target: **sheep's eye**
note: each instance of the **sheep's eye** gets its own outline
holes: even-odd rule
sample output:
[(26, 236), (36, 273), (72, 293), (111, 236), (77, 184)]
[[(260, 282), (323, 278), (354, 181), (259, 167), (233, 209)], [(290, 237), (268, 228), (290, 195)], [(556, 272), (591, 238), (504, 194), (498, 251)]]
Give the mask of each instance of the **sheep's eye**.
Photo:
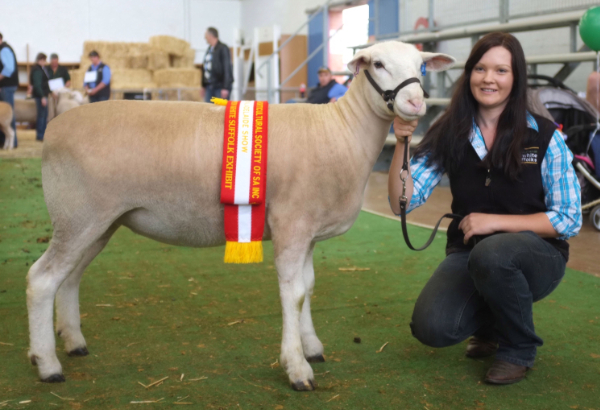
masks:
[(384, 67), (382, 63), (378, 61), (377, 60), (374, 64), (375, 68), (382, 68)]

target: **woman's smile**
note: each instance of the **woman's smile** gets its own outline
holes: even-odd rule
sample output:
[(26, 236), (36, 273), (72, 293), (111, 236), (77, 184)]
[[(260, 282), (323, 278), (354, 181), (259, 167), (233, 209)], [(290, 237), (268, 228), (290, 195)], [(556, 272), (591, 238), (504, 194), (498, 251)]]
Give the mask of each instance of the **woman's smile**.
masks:
[(512, 55), (505, 47), (497, 46), (488, 50), (474, 67), (472, 71), (470, 81), (471, 91), (475, 99), (479, 104), (481, 108), (488, 109), (500, 107), (502, 110), (508, 101), (513, 86)]

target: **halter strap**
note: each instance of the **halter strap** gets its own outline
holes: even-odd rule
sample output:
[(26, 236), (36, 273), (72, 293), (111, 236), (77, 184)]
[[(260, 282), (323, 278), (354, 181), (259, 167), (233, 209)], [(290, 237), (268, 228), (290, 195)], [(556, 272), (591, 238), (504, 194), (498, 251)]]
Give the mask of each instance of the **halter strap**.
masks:
[(365, 68), (364, 72), (367, 79), (370, 83), (375, 89), (382, 97), (387, 104), (387, 107), (393, 112), (393, 105), (396, 96), (399, 91), (410, 84), (415, 83), (419, 83), (422, 89), (425, 98), (429, 98), (429, 94), (423, 89), (421, 83), (419, 79), (415, 77), (410, 78), (404, 81), (393, 90), (388, 90), (384, 91), (375, 81), (367, 70)]

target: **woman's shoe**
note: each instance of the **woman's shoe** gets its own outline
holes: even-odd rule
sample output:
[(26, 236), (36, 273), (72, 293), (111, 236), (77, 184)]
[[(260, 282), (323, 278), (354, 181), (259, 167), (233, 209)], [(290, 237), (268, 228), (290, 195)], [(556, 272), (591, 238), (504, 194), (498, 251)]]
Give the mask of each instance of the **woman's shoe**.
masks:
[(497, 344), (496, 342), (479, 338), (480, 337), (473, 336), (469, 341), (467, 346), (465, 355), (470, 358), (479, 358), (488, 357), (494, 355), (497, 349)]
[(529, 368), (525, 366), (518, 365), (500, 360), (495, 360), (491, 367), (488, 371), (485, 378), (485, 383), (503, 385), (516, 383), (524, 379), (527, 371)]

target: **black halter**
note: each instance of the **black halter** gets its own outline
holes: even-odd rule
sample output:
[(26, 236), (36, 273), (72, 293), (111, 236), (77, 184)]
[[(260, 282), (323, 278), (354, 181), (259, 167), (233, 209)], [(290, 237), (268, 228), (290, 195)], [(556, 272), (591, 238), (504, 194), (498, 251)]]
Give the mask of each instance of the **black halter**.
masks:
[(422, 89), (425, 98), (429, 98), (429, 94), (423, 89), (421, 83), (419, 79), (415, 77), (410, 78), (404, 81), (397, 87), (393, 90), (382, 90), (380, 86), (374, 81), (369, 72), (365, 68), (364, 72), (369, 82), (382, 97), (387, 104), (387, 106), (393, 113), (393, 106), (397, 93), (403, 88), (410, 84), (415, 83), (419, 83)]

